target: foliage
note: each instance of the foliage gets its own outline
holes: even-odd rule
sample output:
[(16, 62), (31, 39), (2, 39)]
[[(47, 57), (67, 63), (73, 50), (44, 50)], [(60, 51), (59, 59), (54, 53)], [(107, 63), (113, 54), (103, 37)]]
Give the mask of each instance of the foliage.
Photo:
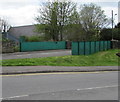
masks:
[(118, 40), (120, 40), (120, 28), (114, 28), (113, 31), (113, 39)]
[(33, 36), (27, 37), (26, 36), (26, 41), (31, 42), (35, 42), (44, 41), (44, 37), (40, 36), (35, 35), (37, 36), (35, 36), (34, 34)]
[(100, 30), (108, 25), (110, 24), (108, 23), (110, 23), (108, 19), (104, 13), (103, 9), (102, 11), (101, 8), (101, 7), (91, 3), (92, 4), (85, 4), (81, 6), (80, 15), (80, 22), (85, 32), (86, 39), (87, 41), (90, 40), (99, 40), (100, 36), (99, 34)]
[[(53, 39), (54, 38), (52, 34), (50, 34), (49, 27), (50, 29), (50, 25), (44, 24), (37, 24), (36, 27), (36, 31), (42, 34), (43, 32), (44, 36), (44, 40), (48, 41), (49, 40)], [(55, 34), (54, 33), (54, 35), (55, 35)]]
[(79, 41), (81, 41), (86, 40), (84, 41), (99, 40), (100, 38), (100, 33), (101, 29), (109, 25), (110, 21), (105, 15), (103, 10), (100, 9), (102, 8), (94, 4), (86, 4), (82, 5), (80, 11), (78, 12), (76, 3), (70, 2), (66, 2), (68, 1), (61, 2), (55, 1), (57, 2), (48, 2), (44, 4), (41, 8), (39, 12), (40, 16), (36, 17), (36, 21), (40, 24), (37, 24), (36, 27), (37, 31), (45, 34), (45, 39), (49, 40), (52, 39), (55, 41), (62, 40)]
[(116, 28), (120, 28), (120, 22), (118, 22), (118, 24), (114, 27)]
[(35, 42), (44, 41), (44, 36), (32, 35), (34, 36), (22, 36), (20, 37), (24, 39), (24, 41), (31, 42)]
[(113, 39), (116, 40), (120, 40), (120, 28), (114, 28), (113, 30), (110, 28), (104, 28), (101, 32), (100, 34), (101, 38), (101, 40), (111, 40), (112, 38), (112, 33), (113, 35)]
[(81, 55), (76, 55), (72, 56), (74, 55), (68, 56), (52, 57), (40, 58), (36, 58), (20, 59), (16, 59), (2, 60), (2, 65), (5, 66), (36, 66), (40, 65), (55, 66), (117, 66), (118, 64), (118, 56), (116, 56), (116, 53), (118, 53), (118, 51), (116, 48), (115, 50), (111, 50), (99, 52), (91, 55), (85, 55), (87, 56)]
[(2, 42), (10, 42), (11, 40), (4, 38), (2, 38)]
[(100, 34), (101, 36), (100, 40), (111, 40), (112, 38), (112, 29), (110, 28), (104, 28), (101, 32)]
[(86, 39), (84, 35), (84, 31), (81, 26), (80, 24), (70, 24), (66, 26), (66, 32), (63, 33), (67, 36), (63, 36), (65, 37), (65, 40), (74, 41), (84, 41)]
[(20, 51), (20, 47), (16, 45), (15, 47), (14, 45), (14, 52), (19, 52)]
[(55, 1), (57, 2), (47, 2), (42, 9), (41, 8), (39, 12), (40, 14), (41, 15), (37, 17), (36, 20), (39, 24), (42, 24), (42, 26), (36, 25), (40, 27), (37, 28), (38, 31), (42, 30), (48, 38), (50, 38), (56, 41), (61, 40), (63, 40), (63, 35), (64, 27), (68, 24), (70, 23), (70, 19), (69, 19), (74, 11), (75, 11), (76, 6), (77, 5), (72, 2), (61, 2)]

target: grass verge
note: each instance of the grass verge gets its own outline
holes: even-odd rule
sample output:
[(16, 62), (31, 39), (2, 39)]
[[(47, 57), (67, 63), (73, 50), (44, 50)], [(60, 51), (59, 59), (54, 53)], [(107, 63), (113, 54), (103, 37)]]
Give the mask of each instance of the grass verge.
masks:
[(34, 58), (18, 59), (14, 59), (2, 60), (2, 66), (43, 66), (41, 65), (50, 66), (117, 66), (118, 64), (118, 56), (117, 58), (116, 54), (118, 51), (116, 48), (115, 50), (111, 50), (99, 52), (91, 55), (85, 55), (87, 56), (81, 55), (72, 55), (68, 56), (52, 57), (38, 58)]

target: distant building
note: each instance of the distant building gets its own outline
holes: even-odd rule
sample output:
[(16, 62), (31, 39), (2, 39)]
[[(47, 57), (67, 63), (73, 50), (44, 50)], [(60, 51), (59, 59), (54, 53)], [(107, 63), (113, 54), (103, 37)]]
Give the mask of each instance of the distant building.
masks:
[(35, 32), (35, 25), (29, 25), (25, 26), (11, 27), (8, 32), (8, 34), (9, 34), (19, 39), (20, 36), (27, 36), (38, 35), (40, 33)]
[(35, 25), (27, 25), (25, 26), (12, 27), (8, 30), (9, 31), (5, 33), (4, 36), (6, 38), (10, 40), (14, 40), (15, 42), (19, 42), (20, 35), (21, 36), (29, 36), (27, 37), (35, 35), (41, 35), (39, 33), (35, 32)]

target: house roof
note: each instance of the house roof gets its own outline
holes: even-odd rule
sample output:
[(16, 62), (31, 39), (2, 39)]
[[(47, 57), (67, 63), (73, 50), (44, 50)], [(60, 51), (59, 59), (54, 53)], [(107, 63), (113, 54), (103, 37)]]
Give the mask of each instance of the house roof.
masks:
[(8, 32), (8, 33), (16, 37), (17, 38), (19, 38), (21, 36), (27, 36), (38, 35), (40, 33), (35, 32), (35, 25), (29, 25), (25, 26), (11, 27)]

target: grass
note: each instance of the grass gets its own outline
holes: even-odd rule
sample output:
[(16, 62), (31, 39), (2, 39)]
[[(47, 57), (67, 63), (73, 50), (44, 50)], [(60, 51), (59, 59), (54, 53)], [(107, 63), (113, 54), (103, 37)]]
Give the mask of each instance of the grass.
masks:
[(116, 54), (118, 51), (116, 48), (115, 50), (111, 50), (99, 52), (91, 55), (85, 55), (87, 56), (81, 55), (72, 55), (68, 56), (52, 57), (38, 58), (34, 58), (18, 59), (13, 59), (3, 60), (2, 62), (2, 66), (40, 66), (38, 65), (42, 66), (40, 65), (51, 66), (117, 66), (118, 64), (118, 56), (117, 58)]

